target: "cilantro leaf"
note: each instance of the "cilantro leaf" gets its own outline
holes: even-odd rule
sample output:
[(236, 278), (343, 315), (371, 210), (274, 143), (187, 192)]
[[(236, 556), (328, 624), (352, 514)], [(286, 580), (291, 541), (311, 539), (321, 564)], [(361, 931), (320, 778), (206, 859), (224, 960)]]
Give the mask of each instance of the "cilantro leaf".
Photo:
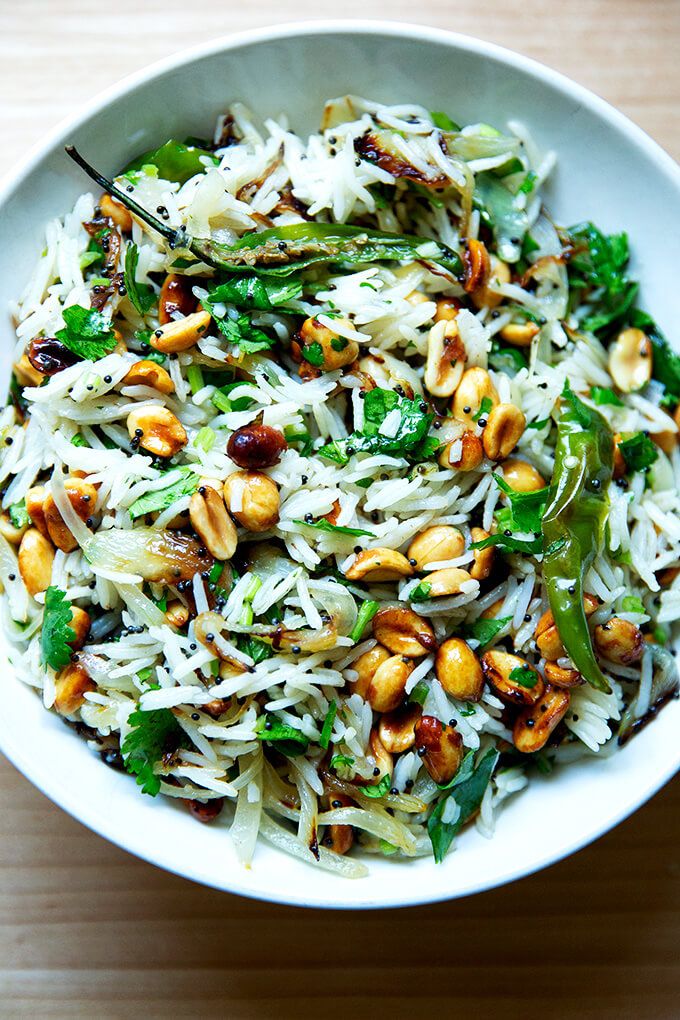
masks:
[[(473, 752), (469, 753), (464, 760), (447, 794), (440, 798), (428, 820), (427, 826), (436, 863), (441, 863), (455, 837), (463, 826), (479, 808), (500, 756), (498, 749), (490, 748), (475, 768), (473, 766)], [(448, 797), (452, 797), (460, 809), (456, 821), (446, 822), (441, 819)]]
[(524, 664), (515, 668), (510, 672), (509, 677), (510, 681), (519, 685), (527, 689), (531, 689), (536, 686), (538, 679), (537, 675), (528, 665)]
[(376, 785), (366, 786), (359, 787), (360, 791), (367, 797), (374, 799), (379, 799), (389, 792), (391, 781), (390, 773), (385, 773)]
[[(319, 454), (344, 466), (354, 453), (390, 453), (407, 457), (411, 461), (429, 459), (440, 445), (436, 439), (427, 435), (434, 416), (428, 409), (428, 405), (420, 398), (411, 399), (401, 396), (394, 391), (378, 387), (366, 393), (364, 401), (364, 423), (362, 432), (353, 432), (347, 439), (335, 441), (320, 448)], [(395, 410), (399, 412), (400, 418), (395, 435), (389, 436), (381, 433), (380, 428), (388, 415)]]
[(623, 407), (624, 403), (616, 393), (611, 388), (596, 386), (592, 386), (590, 390), (590, 397), (597, 406), (608, 406)]
[(354, 766), (355, 761), (353, 757), (342, 754), (337, 754), (332, 756), (329, 766), (335, 770), (338, 768), (350, 768)]
[(132, 712), (128, 719), (128, 723), (132, 728), (122, 742), (121, 749), (126, 770), (137, 777), (137, 784), (141, 786), (142, 792), (155, 797), (160, 790), (161, 780), (155, 773), (154, 767), (162, 758), (164, 754), (174, 752), (180, 747), (188, 747), (188, 739), (171, 711), (167, 709), (144, 711), (139, 709)]
[(26, 508), (25, 499), (22, 500), (9, 506), (8, 513), (11, 523), (14, 528), (20, 529), (27, 526), (32, 522)]
[(300, 519), (293, 519), (293, 523), (318, 530), (322, 531), (351, 536), (360, 536), (375, 537), (373, 532), (367, 530), (336, 525), (323, 518), (310, 522)]
[(409, 600), (413, 602), (422, 602), (430, 599), (431, 584), (426, 580), (421, 580), (417, 586), (413, 588), (409, 595)]
[(467, 635), (480, 642), (480, 650), (486, 647), (512, 619), (512, 614), (506, 617), (485, 619), (481, 618), (475, 621), (466, 628)]
[(56, 332), (56, 337), (60, 342), (79, 357), (88, 360), (97, 361), (116, 347), (116, 341), (109, 317), (94, 309), (87, 309), (78, 305), (73, 305), (62, 310), (65, 328)]
[(618, 448), (623, 457), (629, 471), (641, 471), (655, 463), (659, 456), (658, 449), (649, 437), (643, 432), (639, 432), (618, 442)]
[(260, 718), (255, 727), (257, 739), (273, 746), (280, 752), (288, 757), (294, 757), (305, 753), (309, 744), (309, 740), (300, 730), (282, 722), (275, 714), (268, 714)]
[(366, 600), (361, 605), (358, 613), (356, 622), (349, 636), (353, 642), (358, 642), (362, 637), (366, 627), (378, 611), (379, 607), (379, 602), (372, 600)]
[(328, 748), (333, 726), (337, 712), (338, 706), (335, 700), (330, 703), (323, 725), (319, 741), (319, 746), (325, 750)]
[(525, 357), (517, 348), (510, 346), (503, 346), (497, 338), (493, 338), (491, 350), (488, 358), (489, 366), (496, 371), (501, 371), (513, 378), (522, 368), (528, 368), (528, 363)]
[(493, 404), (491, 400), (488, 396), (484, 396), (481, 401), (480, 406), (476, 414), (471, 417), (473, 421), (477, 422), (491, 411), (493, 407)]
[(193, 494), (199, 482), (199, 477), (187, 468), (181, 468), (179, 477), (165, 488), (145, 493), (132, 503), (129, 508), (129, 514), (133, 520), (145, 514), (156, 511), (161, 511), (166, 509), (183, 496)]
[(655, 379), (662, 383), (668, 394), (676, 398), (680, 398), (680, 356), (671, 347), (651, 316), (635, 308), (631, 314), (630, 320), (632, 325), (645, 331), (652, 344), (653, 350), (653, 375)]
[(66, 599), (65, 592), (54, 586), (49, 586), (45, 593), (44, 613), (41, 634), (41, 661), (46, 665), (57, 671), (68, 665), (73, 650), (69, 643), (76, 638), (75, 632), (71, 626), (72, 616), (71, 604)]
[(490, 546), (498, 547), (501, 552), (522, 553), (529, 555), (537, 555), (543, 552), (542, 540), (540, 536), (530, 540), (518, 539), (511, 535), (505, 535), (503, 531), (476, 542), (470, 544), (470, 549), (484, 549)]
[(124, 285), (131, 302), (139, 314), (143, 316), (155, 303), (156, 297), (152, 287), (147, 284), (137, 284), (136, 279), (136, 274), (139, 258), (139, 251), (136, 244), (128, 242), (125, 258), (124, 271)]
[(426, 699), (430, 689), (428, 683), (424, 680), (419, 680), (416, 684), (408, 696), (409, 702), (416, 703), (422, 706)]
[(625, 596), (622, 600), (622, 607), (623, 611), (644, 614), (647, 612), (645, 607), (640, 598), (636, 596)]
[(301, 297), (302, 293), (302, 283), (298, 278), (290, 277), (284, 279), (264, 278), (256, 275), (240, 274), (224, 280), (208, 293), (208, 300), (212, 303), (220, 302), (234, 305), (239, 308), (270, 311), (276, 308), (283, 310), (288, 303)]
[(625, 273), (629, 258), (628, 238), (625, 233), (606, 235), (590, 221), (570, 228), (569, 235), (573, 252), (568, 264), (570, 296), (575, 307), (587, 300), (591, 309), (580, 324), (583, 329), (597, 334), (608, 330), (626, 317), (634, 302), (638, 289), (638, 284), (630, 280)]
[(430, 112), (430, 115), (433, 125), (440, 130), (453, 133), (461, 130), (459, 125), (458, 125), (444, 112), (438, 111)]
[(528, 492), (522, 492), (515, 490), (499, 475), (494, 473), (493, 477), (503, 492), (508, 498), (510, 514), (507, 520), (507, 528), (522, 532), (539, 532), (541, 528), (541, 523), (547, 500), (549, 491), (548, 487)]
[(313, 341), (312, 343), (301, 347), (301, 353), (303, 358), (310, 364), (316, 367), (321, 367), (324, 362), (324, 353), (321, 344), (317, 341)]
[(246, 354), (251, 354), (270, 349), (274, 346), (275, 341), (258, 328), (254, 327), (246, 315), (240, 315), (236, 320), (228, 317), (222, 318), (215, 316), (212, 303), (206, 299), (202, 299), (202, 306), (212, 314), (219, 329), (229, 342), (238, 346), (241, 351)]
[(238, 640), (238, 646), (239, 650), (250, 656), (256, 665), (261, 662), (272, 657), (274, 653), (270, 645), (252, 636), (241, 635)]

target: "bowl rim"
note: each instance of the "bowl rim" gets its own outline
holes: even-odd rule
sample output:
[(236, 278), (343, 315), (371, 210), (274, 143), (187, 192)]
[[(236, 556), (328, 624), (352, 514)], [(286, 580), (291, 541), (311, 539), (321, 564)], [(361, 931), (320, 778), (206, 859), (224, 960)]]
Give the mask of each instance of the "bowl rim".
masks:
[[(539, 61), (485, 40), (432, 26), (397, 21), (352, 18), (305, 20), (246, 30), (184, 48), (131, 73), (100, 92), (64, 119), (28, 150), (27, 154), (0, 179), (0, 209), (8, 201), (35, 167), (85, 121), (117, 99), (158, 76), (207, 57), (259, 43), (274, 42), (297, 36), (313, 37), (340, 34), (361, 36), (376, 35), (450, 45), (483, 58), (489, 57), (538, 81), (576, 100), (643, 150), (675, 187), (680, 191), (680, 166), (653, 138), (602, 97)], [(58, 777), (32, 759), (28, 748), (15, 744), (8, 748), (0, 733), (0, 751), (34, 786), (71, 817), (113, 844), (147, 862), (179, 876), (221, 891), (269, 902), (300, 907), (343, 909), (394, 908), (447, 901), (483, 892), (537, 872), (577, 852), (622, 822), (658, 792), (680, 769), (680, 747), (661, 768), (657, 768), (633, 801), (603, 817), (556, 852), (549, 851), (539, 860), (506, 868), (503, 872), (480, 878), (473, 888), (458, 892), (444, 888), (421, 891), (419, 887), (394, 885), (394, 893), (378, 901), (350, 894), (353, 883), (343, 884), (347, 897), (295, 896), (285, 890), (260, 890), (248, 881), (248, 870), (231, 873), (228, 883), (217, 881), (187, 861), (177, 863), (171, 851), (150, 851), (134, 832), (120, 833), (105, 814), (81, 803), (72, 791), (60, 785)]]

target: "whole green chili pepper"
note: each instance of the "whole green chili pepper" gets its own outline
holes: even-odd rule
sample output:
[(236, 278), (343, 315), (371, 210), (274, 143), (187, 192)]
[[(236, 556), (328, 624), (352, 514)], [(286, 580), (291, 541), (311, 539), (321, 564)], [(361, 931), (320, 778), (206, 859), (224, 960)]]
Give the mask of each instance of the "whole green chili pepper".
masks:
[(161, 178), (183, 184), (192, 177), (206, 169), (201, 157), (207, 157), (215, 164), (219, 163), (219, 159), (211, 152), (195, 145), (181, 142), (175, 139), (169, 139), (166, 143), (157, 149), (146, 152), (135, 159), (125, 168), (125, 173), (140, 170), (146, 165), (152, 165), (156, 167)]
[(233, 245), (227, 245), (208, 239), (192, 239), (184, 231), (168, 227), (86, 162), (73, 146), (66, 146), (66, 152), (95, 181), (122, 204), (165, 238), (172, 248), (188, 249), (200, 260), (218, 269), (230, 272), (251, 272), (274, 276), (285, 276), (313, 265), (346, 263), (363, 264), (378, 261), (396, 261), (416, 259), (433, 262), (456, 275), (462, 272), (463, 266), (458, 252), (429, 238), (375, 231), (358, 226), (305, 222), (247, 234)]
[(546, 509), (542, 521), (544, 545), (543, 574), (546, 584), (550, 605), (563, 646), (577, 669), (590, 684), (609, 693), (610, 687), (595, 658), (583, 604), (583, 578), (602, 545), (609, 504), (607, 486), (612, 477), (614, 437), (604, 418), (577, 398), (566, 383), (562, 394), (563, 402), (558, 428), (554, 470)]

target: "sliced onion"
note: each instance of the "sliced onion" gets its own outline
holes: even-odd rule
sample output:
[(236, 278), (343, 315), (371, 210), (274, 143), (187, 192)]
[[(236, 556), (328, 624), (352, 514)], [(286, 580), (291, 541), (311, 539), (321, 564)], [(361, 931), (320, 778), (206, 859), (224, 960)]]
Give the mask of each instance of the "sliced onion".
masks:
[(414, 856), (416, 851), (416, 844), (415, 837), (406, 826), (391, 815), (382, 812), (375, 809), (354, 807), (345, 807), (321, 813), (318, 818), (319, 825), (350, 825), (368, 832), (377, 837), (384, 839), (401, 850), (409, 856)]
[(675, 657), (669, 650), (657, 644), (651, 644), (648, 649), (652, 657), (653, 670), (651, 690), (648, 701), (648, 710), (638, 719), (637, 708), (639, 693), (631, 703), (622, 718), (618, 733), (618, 739), (620, 744), (624, 743), (652, 717), (653, 713), (665, 703), (678, 689), (680, 678)]
[[(315, 859), (308, 848), (300, 842), (296, 836), (274, 822), (268, 815), (263, 813), (260, 822), (260, 835), (273, 845), (295, 857), (310, 863), (315, 864)], [(319, 857), (316, 863), (320, 868), (336, 873), (348, 878), (363, 878), (368, 876), (368, 868), (363, 864), (350, 858), (349, 859), (319, 847)]]
[(95, 570), (99, 568), (133, 573), (148, 581), (175, 585), (180, 581), (191, 579), (195, 573), (202, 573), (212, 566), (212, 557), (199, 555), (200, 544), (197, 540), (178, 532), (143, 527), (130, 530), (114, 529), (99, 532), (90, 538), (84, 551), (89, 562)]
[(275, 650), (290, 651), (295, 647), (305, 652), (316, 652), (331, 649), (336, 646), (338, 634), (334, 624), (328, 624), (317, 630), (288, 630), (279, 625), (256, 625), (248, 629), (248, 633), (270, 644)]
[(0, 578), (7, 597), (12, 619), (18, 623), (27, 623), (29, 615), (29, 597), (20, 575), (17, 556), (14, 550), (4, 537), (0, 536)]
[(134, 584), (118, 584), (117, 589), (121, 597), (134, 617), (142, 624), (149, 626), (160, 626), (166, 623), (165, 616), (151, 600)]
[[(250, 866), (254, 852), (260, 827), (262, 812), (262, 772), (260, 767), (249, 783), (239, 791), (233, 821), (230, 832), (238, 859), (246, 867)], [(259, 796), (257, 800), (250, 800), (248, 794), (250, 783), (255, 783), (259, 790)], [(239, 763), (241, 771), (246, 771), (252, 762), (249, 756), (244, 756)], [(261, 764), (262, 752), (259, 748), (255, 753)]]
[(321, 604), (330, 617), (339, 635), (346, 636), (350, 634), (356, 622), (357, 616), (357, 606), (354, 598), (347, 588), (339, 583), (331, 580), (309, 580), (308, 585), (309, 592), (317, 602)]

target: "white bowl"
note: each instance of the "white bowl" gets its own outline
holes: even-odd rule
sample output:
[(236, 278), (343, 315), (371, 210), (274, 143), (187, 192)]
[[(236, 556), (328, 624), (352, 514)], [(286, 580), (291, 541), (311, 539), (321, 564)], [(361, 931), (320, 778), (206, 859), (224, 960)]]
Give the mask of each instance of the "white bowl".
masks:
[[(0, 314), (5, 340), (2, 350), (3, 388), (9, 376), (12, 342), (6, 307), (22, 289), (42, 246), (45, 222), (67, 211), (89, 182), (63, 153), (63, 143), (72, 142), (100, 169), (113, 172), (134, 155), (174, 135), (211, 133), (216, 116), (234, 99), (244, 100), (262, 116), (286, 111), (293, 126), (302, 131), (317, 128), (324, 98), (351, 92), (388, 102), (415, 101), (465, 122), (484, 120), (501, 126), (511, 117), (527, 123), (541, 148), (557, 150), (559, 164), (548, 193), (549, 207), (559, 222), (569, 224), (589, 217), (608, 230), (628, 230), (635, 255), (634, 273), (642, 280), (641, 300), (671, 337), (680, 318), (680, 288), (670, 283), (680, 262), (680, 233), (667, 227), (680, 221), (680, 169), (640, 130), (596, 96), (545, 67), (487, 43), (431, 29), (387, 23), (338, 22), (284, 26), (232, 37), (162, 62), (107, 91), (44, 142), (11, 177), (0, 193)], [(342, 880), (260, 844), (250, 870), (238, 866), (225, 827), (202, 827), (173, 802), (141, 796), (132, 779), (109, 769), (56, 716), (45, 711), (35, 693), (20, 684), (7, 663), (1, 673), (0, 749), (40, 790), (84, 824), (133, 853), (171, 871), (219, 889), (296, 905), (356, 908), (399, 906), (441, 900), (477, 892), (531, 873), (571, 853), (604, 833), (651, 797), (680, 767), (680, 702), (672, 703), (619, 753), (601, 760), (587, 760), (533, 783), (502, 810), (494, 839), (485, 840), (471, 827), (441, 866), (427, 858), (405, 863), (370, 858), (370, 878)]]

